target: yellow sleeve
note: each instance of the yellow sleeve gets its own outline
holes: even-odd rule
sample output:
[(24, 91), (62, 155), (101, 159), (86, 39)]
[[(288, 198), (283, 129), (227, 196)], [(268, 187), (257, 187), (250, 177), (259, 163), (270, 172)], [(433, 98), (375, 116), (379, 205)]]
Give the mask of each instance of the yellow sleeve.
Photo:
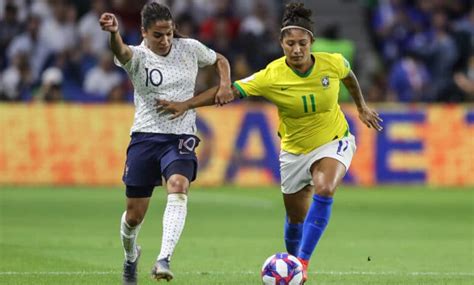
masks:
[(242, 97), (255, 96), (264, 96), (268, 80), (266, 78), (267, 73), (266, 69), (258, 71), (250, 76), (240, 80), (235, 81), (233, 84), (239, 91)]
[(343, 78), (347, 77), (351, 69), (349, 62), (346, 60), (342, 54), (337, 53), (335, 54), (336, 58), (336, 63), (337, 73), (339, 77), (339, 79), (343, 79)]

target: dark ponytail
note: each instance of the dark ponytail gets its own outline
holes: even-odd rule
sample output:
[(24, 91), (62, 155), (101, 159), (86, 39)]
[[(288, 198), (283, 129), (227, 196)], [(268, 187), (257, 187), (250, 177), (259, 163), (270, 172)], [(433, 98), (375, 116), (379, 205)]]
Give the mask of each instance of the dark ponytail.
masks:
[[(312, 28), (313, 23), (311, 19), (312, 13), (310, 9), (305, 8), (303, 3), (292, 2), (286, 5), (282, 21), (282, 29), (288, 26), (297, 26), (305, 29), (313, 33), (313, 26)], [(282, 37), (287, 30), (283, 30), (281, 37)]]
[[(168, 6), (161, 4), (157, 2), (151, 2), (151, 3), (144, 5), (141, 11), (141, 21), (142, 27), (146, 30), (157, 21), (172, 21), (174, 26), (173, 17), (170, 10)], [(173, 31), (175, 38), (179, 38), (183, 37), (175, 28)]]

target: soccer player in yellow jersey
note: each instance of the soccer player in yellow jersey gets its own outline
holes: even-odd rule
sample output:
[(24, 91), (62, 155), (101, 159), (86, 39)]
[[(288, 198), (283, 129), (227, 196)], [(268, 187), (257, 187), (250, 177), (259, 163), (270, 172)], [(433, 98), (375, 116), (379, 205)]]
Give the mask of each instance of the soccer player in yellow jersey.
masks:
[[(334, 195), (337, 187), (342, 180), (349, 167), (356, 148), (354, 136), (350, 132), (346, 119), (338, 104), (339, 82), (342, 81), (349, 91), (359, 111), (359, 119), (370, 128), (381, 130), (381, 120), (376, 112), (366, 106), (358, 82), (347, 61), (339, 54), (309, 52), (314, 39), (312, 29), (311, 10), (305, 8), (302, 3), (291, 3), (286, 6), (282, 24), (280, 41), (285, 56), (272, 62), (264, 69), (244, 79), (233, 82), (233, 97), (263, 96), (278, 107), (280, 124), (278, 133), (281, 138), (280, 169), (281, 175), (281, 188), (287, 216), (285, 223), (284, 237), (287, 251), (301, 260), (304, 266), (304, 280), (307, 279), (307, 267), (310, 258), (329, 221)], [(173, 114), (173, 118), (181, 115), (190, 109), (214, 104), (217, 86), (185, 102), (171, 102), (157, 99), (157, 108), (162, 111), (167, 111)]]

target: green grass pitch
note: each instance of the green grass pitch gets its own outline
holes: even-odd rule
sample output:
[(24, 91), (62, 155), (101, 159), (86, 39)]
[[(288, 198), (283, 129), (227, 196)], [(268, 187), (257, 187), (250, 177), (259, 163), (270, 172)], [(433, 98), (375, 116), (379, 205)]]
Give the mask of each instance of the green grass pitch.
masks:
[[(379, 285), (394, 284), (474, 284), (474, 192), (466, 189), (429, 189), (421, 187), (381, 187), (369, 189), (342, 186), (337, 193), (330, 224), (315, 252), (309, 270), (309, 284), (375, 284)], [(15, 187), (2, 187), (0, 194), (0, 284), (121, 284), (121, 271), (123, 256), (119, 236), (119, 221), (124, 208), (124, 196), (121, 188)], [(199, 285), (226, 284), (246, 285), (261, 284), (259, 275), (262, 262), (273, 253), (284, 250), (282, 223), (285, 217), (279, 188), (240, 189), (233, 186), (209, 189), (195, 188), (191, 190), (186, 226), (171, 263), (176, 278), (169, 284)], [(143, 249), (139, 269), (139, 284), (156, 284), (148, 276), (160, 248), (161, 232), (161, 220), (166, 197), (162, 188), (157, 188), (138, 240)]]

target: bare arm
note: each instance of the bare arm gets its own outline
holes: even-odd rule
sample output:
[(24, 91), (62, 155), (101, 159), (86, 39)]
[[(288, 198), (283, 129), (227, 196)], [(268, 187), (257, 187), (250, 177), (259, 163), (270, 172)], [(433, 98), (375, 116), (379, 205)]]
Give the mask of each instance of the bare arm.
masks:
[[(174, 119), (182, 115), (188, 110), (206, 106), (210, 106), (215, 104), (215, 100), (216, 94), (219, 88), (218, 86), (215, 86), (183, 102), (173, 102), (159, 99), (155, 99), (156, 101), (155, 105), (158, 112), (167, 112), (173, 114), (169, 119)], [(231, 99), (229, 102), (237, 98), (241, 97), (240, 92), (232, 84), (231, 91)]]
[(359, 113), (359, 118), (366, 126), (370, 128), (372, 127), (379, 131), (383, 129), (380, 123), (382, 120), (377, 112), (371, 109), (367, 106), (362, 94), (358, 81), (354, 73), (350, 71), (347, 77), (343, 78), (342, 81), (348, 90), (356, 105)]
[(215, 64), (216, 70), (220, 78), (220, 83), (215, 98), (215, 103), (221, 105), (231, 102), (233, 100), (231, 88), (230, 69), (230, 65), (227, 59), (221, 54), (217, 53), (217, 59)]
[(127, 63), (131, 58), (133, 54), (131, 49), (125, 44), (124, 44), (119, 32), (118, 31), (118, 22), (114, 14), (110, 13), (103, 13), (99, 20), (102, 30), (110, 32), (109, 44), (113, 53), (122, 65)]

